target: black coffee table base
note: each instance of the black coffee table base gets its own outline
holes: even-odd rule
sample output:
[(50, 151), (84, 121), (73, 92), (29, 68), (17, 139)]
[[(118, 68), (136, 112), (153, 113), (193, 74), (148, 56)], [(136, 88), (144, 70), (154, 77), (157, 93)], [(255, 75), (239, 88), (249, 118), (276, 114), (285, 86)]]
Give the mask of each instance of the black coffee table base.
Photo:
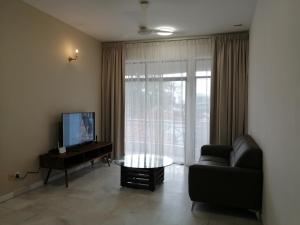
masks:
[(121, 166), (121, 186), (126, 187), (134, 188), (145, 189), (153, 191), (155, 190), (155, 186), (162, 183), (164, 179), (164, 167), (154, 168), (134, 168)]

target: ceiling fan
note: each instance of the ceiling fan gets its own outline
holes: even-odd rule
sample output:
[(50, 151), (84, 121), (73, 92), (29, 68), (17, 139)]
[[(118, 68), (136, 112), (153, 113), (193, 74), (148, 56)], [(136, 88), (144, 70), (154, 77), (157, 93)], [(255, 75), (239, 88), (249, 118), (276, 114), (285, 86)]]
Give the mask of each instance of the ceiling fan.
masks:
[(138, 34), (142, 35), (146, 35), (155, 34), (163, 36), (167, 36), (171, 35), (175, 33), (175, 29), (173, 27), (169, 27), (165, 26), (156, 28), (157, 29), (152, 29), (147, 27), (147, 13), (149, 5), (149, 2), (146, 0), (141, 0), (140, 3), (141, 8), (142, 20), (141, 24), (139, 27)]

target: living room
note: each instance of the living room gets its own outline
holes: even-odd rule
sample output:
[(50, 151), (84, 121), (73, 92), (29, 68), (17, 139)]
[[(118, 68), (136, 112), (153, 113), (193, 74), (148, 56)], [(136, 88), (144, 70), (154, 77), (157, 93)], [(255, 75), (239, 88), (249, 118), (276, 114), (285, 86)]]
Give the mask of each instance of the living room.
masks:
[(287, 225), (299, 224), (299, 194), (300, 186), (297, 143), (300, 127), (298, 116), (300, 109), (299, 73), (300, 45), (299, 12), (300, 2), (295, 0), (197, 0), (141, 0), (78, 0), (74, 1), (42, 0), (0, 0), (0, 7), (0, 100), (0, 225), (32, 224), (167, 224), (244, 225), (248, 224)]

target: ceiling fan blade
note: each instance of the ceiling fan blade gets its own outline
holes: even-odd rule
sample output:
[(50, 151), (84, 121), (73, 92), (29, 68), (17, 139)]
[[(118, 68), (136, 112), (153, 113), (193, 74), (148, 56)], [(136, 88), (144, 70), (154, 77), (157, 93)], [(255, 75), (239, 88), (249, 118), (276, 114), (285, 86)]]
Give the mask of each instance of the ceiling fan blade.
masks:
[(138, 32), (139, 34), (144, 35), (151, 34), (153, 32), (150, 28), (149, 30), (146, 26), (140, 26)]

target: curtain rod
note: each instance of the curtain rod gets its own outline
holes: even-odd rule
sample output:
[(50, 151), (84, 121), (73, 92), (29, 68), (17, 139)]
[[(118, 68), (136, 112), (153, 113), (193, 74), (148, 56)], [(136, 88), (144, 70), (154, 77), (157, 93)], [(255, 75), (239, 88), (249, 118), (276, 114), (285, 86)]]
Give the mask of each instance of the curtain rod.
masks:
[(205, 39), (209, 39), (213, 36), (191, 36), (187, 37), (167, 38), (153, 39), (139, 40), (127, 41), (121, 42), (127, 44), (142, 43), (157, 42), (161, 42), (168, 41), (166, 42), (172, 41), (189, 40)]
[[(103, 42), (101, 43), (108, 44), (114, 44), (118, 43), (127, 44), (144, 43), (157, 42), (162, 42), (167, 41), (167, 42), (171, 41), (190, 40), (205, 39), (209, 39), (214, 37), (218, 35), (222, 35), (222, 33), (218, 34), (204, 35), (202, 35), (187, 36), (181, 37), (168, 38), (150, 39), (135, 40), (121, 41), (113, 41)], [(227, 34), (231, 34), (246, 33), (249, 31), (247, 30), (243, 31), (225, 33)]]
[(191, 36), (187, 37), (180, 37), (168, 38), (150, 39), (135, 40), (123, 41), (115, 41), (103, 42), (101, 43), (110, 44), (116, 43), (129, 44), (142, 43), (157, 42), (172, 41), (189, 40), (204, 39), (208, 39), (212, 37), (213, 36)]

